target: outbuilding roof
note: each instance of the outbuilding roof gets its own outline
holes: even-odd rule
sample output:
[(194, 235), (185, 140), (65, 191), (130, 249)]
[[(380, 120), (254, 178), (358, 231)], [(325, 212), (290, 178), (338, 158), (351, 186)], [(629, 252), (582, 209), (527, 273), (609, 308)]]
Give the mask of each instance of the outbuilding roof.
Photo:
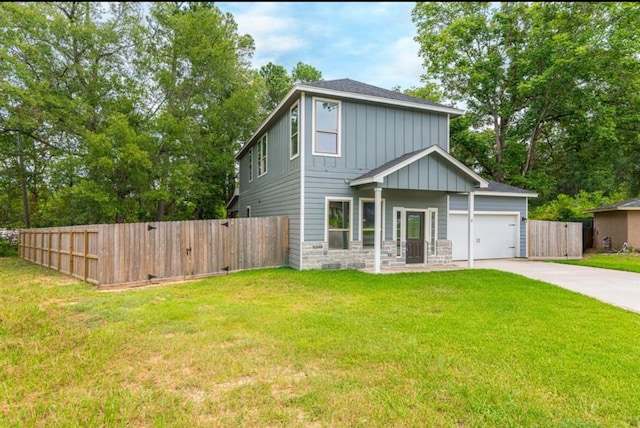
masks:
[(611, 211), (640, 210), (640, 198), (633, 198), (616, 203), (612, 204), (605, 205), (584, 211), (588, 213), (601, 212)]

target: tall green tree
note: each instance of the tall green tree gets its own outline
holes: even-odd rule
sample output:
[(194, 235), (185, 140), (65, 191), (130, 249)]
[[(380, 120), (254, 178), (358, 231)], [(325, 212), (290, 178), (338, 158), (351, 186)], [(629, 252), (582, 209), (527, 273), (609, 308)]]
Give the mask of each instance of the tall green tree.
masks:
[(45, 217), (43, 207), (55, 205), (57, 190), (71, 188), (86, 180), (90, 180), (83, 159), (91, 149), (88, 141), (92, 135), (101, 133), (111, 114), (131, 107), (132, 91), (127, 79), (133, 32), (138, 26), (137, 6), (124, 3), (105, 4), (52, 2), (54, 3), (18, 3), (2, 4), (0, 27), (0, 102), (4, 107), (0, 120), (0, 133), (6, 134), (4, 140), (15, 141), (18, 146), (14, 151), (11, 143), (3, 145), (8, 156), (18, 157), (18, 162), (13, 162), (21, 171), (15, 176), (20, 178), (27, 189), (29, 210), (33, 211), (36, 225), (46, 225), (59, 219)]
[(310, 65), (300, 62), (298, 62), (289, 75), (285, 67), (270, 62), (259, 69), (259, 75), (263, 80), (267, 90), (266, 98), (263, 104), (263, 116), (267, 116), (273, 110), (292, 88), (295, 83), (300, 82), (317, 82), (323, 80), (321, 71)]
[[(460, 139), (465, 148), (456, 148), (481, 167), (483, 175), (497, 180), (530, 187), (549, 197), (572, 186), (577, 191), (576, 181), (594, 190), (598, 185), (610, 190), (615, 187), (615, 160), (620, 158), (626, 145), (637, 146), (623, 127), (632, 128), (639, 116), (628, 109), (637, 103), (636, 96), (628, 91), (638, 84), (638, 37), (629, 29), (638, 27), (640, 6), (631, 3), (543, 2), (537, 3), (504, 2), (500, 3), (458, 2), (448, 3), (429, 2), (416, 4), (412, 15), (418, 31), (417, 38), (425, 69), (424, 81), (439, 81), (447, 99), (464, 103), (469, 115), (469, 126), (482, 136)], [(626, 71), (614, 76), (612, 64), (624, 64)]]
[(150, 27), (152, 33), (145, 50), (146, 54), (142, 63), (152, 82), (149, 98), (151, 109), (148, 114), (153, 116), (152, 135), (156, 141), (152, 156), (153, 191), (149, 194), (156, 204), (155, 216), (156, 220), (190, 217), (194, 218), (223, 217), (225, 203), (231, 196), (234, 168), (234, 154), (240, 141), (247, 137), (258, 121), (258, 107), (262, 85), (253, 83), (255, 76), (249, 66), (254, 47), (252, 37), (238, 34), (232, 15), (223, 13), (211, 3), (158, 2), (152, 5)]

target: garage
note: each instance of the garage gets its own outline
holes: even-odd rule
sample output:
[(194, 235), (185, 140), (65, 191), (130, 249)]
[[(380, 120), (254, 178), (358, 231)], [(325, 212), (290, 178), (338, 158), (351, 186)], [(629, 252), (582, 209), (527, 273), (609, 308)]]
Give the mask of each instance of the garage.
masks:
[[(520, 212), (484, 212), (476, 211), (474, 215), (474, 259), (493, 259), (518, 257), (520, 253), (520, 233), (519, 226)], [(449, 235), (448, 239), (452, 241), (452, 260), (468, 260), (468, 218), (466, 210), (457, 212), (450, 212), (449, 219)]]

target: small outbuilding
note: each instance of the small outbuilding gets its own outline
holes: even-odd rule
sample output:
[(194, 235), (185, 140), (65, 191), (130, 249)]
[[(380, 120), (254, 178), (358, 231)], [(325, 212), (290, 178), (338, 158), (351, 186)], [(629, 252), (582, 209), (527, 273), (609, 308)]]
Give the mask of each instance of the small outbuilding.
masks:
[(625, 244), (632, 248), (640, 248), (640, 198), (635, 198), (613, 204), (605, 205), (584, 211), (594, 215), (593, 227), (594, 231), (593, 234), (594, 248), (600, 250), (609, 250), (618, 251), (623, 249)]

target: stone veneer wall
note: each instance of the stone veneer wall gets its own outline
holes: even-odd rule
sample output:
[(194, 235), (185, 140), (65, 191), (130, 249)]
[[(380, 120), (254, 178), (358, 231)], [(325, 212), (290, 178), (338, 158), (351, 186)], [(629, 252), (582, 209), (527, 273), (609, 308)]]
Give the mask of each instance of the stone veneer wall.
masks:
[[(374, 249), (369, 247), (363, 249), (361, 241), (353, 241), (349, 250), (328, 250), (328, 242), (302, 242), (301, 255), (303, 269), (374, 269)], [(392, 267), (405, 266), (406, 262), (404, 244), (401, 256), (397, 256), (396, 241), (383, 241), (381, 249), (381, 267)], [(425, 265), (444, 265), (452, 263), (452, 242), (448, 240), (437, 240), (435, 256), (430, 254), (429, 248), (425, 249), (427, 253)]]

